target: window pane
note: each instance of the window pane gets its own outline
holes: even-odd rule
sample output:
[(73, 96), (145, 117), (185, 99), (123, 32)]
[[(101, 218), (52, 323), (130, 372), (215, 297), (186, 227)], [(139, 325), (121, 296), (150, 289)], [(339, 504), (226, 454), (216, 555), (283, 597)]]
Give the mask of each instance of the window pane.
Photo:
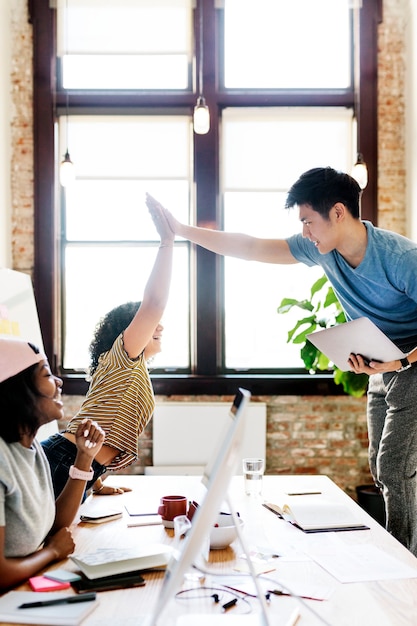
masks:
[(223, 115), (223, 145), (225, 153), (224, 185), (226, 189), (242, 189), (287, 190), (302, 172), (313, 166), (328, 166), (331, 158), (335, 168), (345, 171), (350, 171), (353, 164), (352, 153), (352, 111), (344, 108), (295, 108), (280, 107), (276, 108), (226, 109)]
[(68, 135), (68, 145), (72, 160), (75, 166), (77, 179), (93, 178), (102, 179), (111, 178), (130, 179), (176, 178), (188, 179), (190, 175), (190, 138), (191, 128), (189, 116), (77, 116), (69, 117), (68, 130), (66, 134), (65, 119), (61, 118), (60, 154), (64, 154)]
[[(102, 316), (115, 307), (125, 302), (141, 300), (144, 288), (154, 262), (158, 247), (123, 247), (107, 246), (97, 247), (87, 246), (83, 247), (74, 245), (66, 248), (64, 274), (66, 299), (65, 300), (64, 369), (84, 370), (89, 364), (88, 347), (91, 341), (95, 326)], [(188, 316), (189, 305), (188, 249), (184, 244), (174, 248), (174, 269), (169, 302), (162, 320), (164, 331), (162, 343), (163, 349), (152, 364), (153, 368), (189, 368)]]
[[(352, 114), (343, 110), (330, 112), (326, 122), (326, 111), (306, 109), (294, 116), (291, 112), (279, 109), (260, 115), (258, 110), (243, 109), (224, 111), (222, 129), (224, 226), (225, 230), (244, 232), (267, 238), (284, 238), (301, 230), (297, 211), (288, 211), (283, 208), (288, 188), (303, 172), (312, 167), (329, 165), (348, 172), (352, 161)], [(283, 297), (302, 298), (308, 296), (311, 285), (324, 272), (319, 268), (308, 268), (304, 265), (282, 266), (255, 263), (225, 258), (225, 362), (227, 369), (264, 368), (285, 369), (303, 366), (299, 356), (299, 348), (286, 343), (288, 333), (298, 317), (295, 311), (280, 316), (276, 311)]]
[(63, 63), (64, 89), (90, 89), (161, 90), (175, 89), (185, 90), (189, 88), (189, 74), (188, 59), (185, 54), (170, 55), (94, 55), (90, 56), (82, 55), (64, 56)]
[(58, 55), (65, 60), (63, 64), (63, 87), (69, 89), (185, 89), (190, 88), (190, 71), (192, 55), (191, 10), (191, 0), (58, 0)]
[(348, 88), (351, 83), (351, 43), (349, 12), (350, 0), (266, 0), (225, 0), (225, 87), (230, 88), (260, 89), (265, 88)]
[[(61, 196), (65, 202), (63, 214), (64, 229), (61, 249), (64, 278), (64, 292), (62, 317), (64, 362), (64, 369), (84, 369), (88, 364), (88, 347), (96, 322), (110, 309), (128, 300), (140, 300), (156, 254), (156, 247), (151, 244), (159, 239), (145, 204), (145, 191), (149, 192), (166, 205), (183, 221), (188, 221), (191, 182), (190, 121), (187, 116), (70, 116), (68, 126), (61, 119), (59, 155), (65, 151), (67, 130), (69, 150), (76, 169), (76, 180)], [(163, 322), (166, 329), (164, 334), (163, 353), (155, 359), (154, 368), (189, 368), (189, 247), (187, 242), (178, 242), (176, 246), (171, 295)], [(134, 246), (126, 242), (137, 242)]]
[(84, 180), (77, 179), (75, 183), (66, 189), (66, 236), (68, 240), (89, 241), (114, 240), (112, 241), (132, 240), (153, 241), (158, 238), (158, 234), (149, 216), (145, 203), (145, 193), (148, 192), (159, 200), (165, 197), (176, 216), (187, 209), (189, 200), (189, 184), (187, 180), (178, 181), (130, 180), (107, 179), (103, 180), (92, 179)]

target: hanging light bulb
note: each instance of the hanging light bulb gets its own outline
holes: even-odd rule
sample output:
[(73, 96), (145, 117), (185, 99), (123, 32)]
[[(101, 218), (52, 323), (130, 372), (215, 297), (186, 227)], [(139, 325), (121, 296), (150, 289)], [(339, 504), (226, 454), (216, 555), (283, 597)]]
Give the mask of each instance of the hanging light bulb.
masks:
[(354, 25), (354, 39), (359, 44), (354, 46), (355, 56), (354, 62), (355, 64), (355, 91), (354, 114), (356, 117), (356, 142), (357, 157), (356, 162), (353, 166), (351, 173), (352, 177), (356, 180), (361, 189), (365, 189), (368, 183), (368, 172), (366, 163), (360, 150), (360, 144), (362, 132), (361, 125), (361, 91), (359, 50), (360, 33), (359, 18), (359, 14), (362, 4), (362, 0), (355, 0), (353, 15)]
[[(67, 146), (63, 161), (60, 163), (59, 174), (60, 183), (63, 187), (67, 187), (75, 181), (75, 168), (73, 163), (71, 160), (68, 148), (68, 138), (69, 102), (68, 89), (66, 95), (66, 119), (65, 123), (66, 145)], [(69, 18), (68, 13), (68, 0), (66, 0), (65, 11), (65, 55), (67, 55), (68, 49), (68, 22)]]
[(198, 134), (207, 134), (210, 128), (210, 115), (208, 106), (206, 104), (204, 97), (199, 96), (197, 100), (197, 104), (194, 108), (194, 114), (193, 118), (194, 132)]
[(355, 164), (352, 169), (352, 177), (357, 181), (359, 185), (362, 190), (366, 188), (368, 181), (368, 172), (366, 162), (365, 162), (361, 153), (357, 153), (357, 160)]
[(75, 179), (75, 168), (73, 163), (71, 160), (70, 155), (68, 149), (67, 149), (63, 160), (60, 165), (59, 176), (60, 180), (60, 184), (64, 187), (66, 187), (73, 183)]
[(203, 9), (202, 2), (200, 2), (199, 11), (199, 79), (198, 83), (199, 91), (199, 96), (195, 107), (194, 108), (193, 122), (194, 132), (197, 134), (207, 134), (210, 129), (210, 114), (209, 109), (203, 96), (203, 20)]

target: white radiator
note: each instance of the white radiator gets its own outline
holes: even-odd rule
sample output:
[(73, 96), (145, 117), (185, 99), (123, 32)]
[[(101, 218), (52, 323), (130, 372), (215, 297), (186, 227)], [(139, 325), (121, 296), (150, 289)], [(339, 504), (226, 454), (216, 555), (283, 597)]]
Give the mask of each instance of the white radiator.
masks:
[[(218, 402), (166, 402), (157, 404), (153, 418), (153, 466), (145, 468), (145, 474), (156, 474), (167, 475), (171, 474), (194, 475), (201, 474), (207, 462), (215, 450), (219, 436), (230, 418), (229, 413), (232, 403)], [(265, 458), (266, 450), (266, 403), (249, 403), (246, 412), (246, 426), (242, 449), (242, 457), (258, 456)], [(239, 466), (236, 471), (242, 472)]]

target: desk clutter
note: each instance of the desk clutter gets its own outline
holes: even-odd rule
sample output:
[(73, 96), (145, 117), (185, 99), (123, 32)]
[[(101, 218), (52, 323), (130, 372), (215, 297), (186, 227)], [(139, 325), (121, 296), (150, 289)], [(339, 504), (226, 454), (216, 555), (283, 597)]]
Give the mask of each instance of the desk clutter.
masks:
[[(290, 477), (265, 475), (263, 479), (263, 492), (260, 497), (246, 496), (243, 476), (235, 476), (230, 483), (230, 499), (223, 503), (212, 530), (219, 532), (232, 526), (228, 506), (237, 512), (241, 534), (249, 547), (248, 553), (243, 549), (235, 527), (224, 545), (212, 546), (207, 560), (187, 569), (180, 585), (164, 605), (163, 614), (153, 621), (152, 611), (159, 602), (168, 562), (175, 553), (181, 554), (188, 536), (177, 538), (173, 528), (165, 527), (156, 511), (164, 494), (182, 494), (187, 497), (188, 511), (196, 512), (201, 501), (201, 477), (124, 476), (123, 481), (132, 491), (111, 498), (111, 507), (122, 512), (122, 516), (107, 523), (79, 523), (74, 526), (76, 554), (39, 575), (43, 578), (72, 585), (69, 589), (45, 592), (28, 591), (28, 584), (10, 593), (27, 594), (23, 596), (5, 594), (0, 599), (0, 623), (5, 624), (53, 624), (57, 626), (114, 626), (117, 613), (117, 626), (190, 626), (275, 625), (317, 626), (321, 624), (367, 626), (374, 623), (390, 625), (415, 623), (417, 588), (417, 560), (374, 520), (325, 476), (304, 476)], [(304, 502), (312, 510), (316, 501), (327, 501), (343, 511), (342, 524), (353, 519), (368, 528), (366, 532), (349, 531), (305, 532), (289, 520), (266, 508), (265, 504), (283, 507), (286, 502), (300, 522), (296, 501)], [(18, 609), (19, 604), (64, 597), (87, 598), (85, 602)], [(160, 522), (141, 526), (129, 526), (132, 521), (141, 517), (143, 513)], [(267, 622), (261, 622), (260, 597), (266, 602)], [(107, 499), (97, 499), (95, 514), (109, 506)], [(90, 497), (79, 511), (90, 511), (95, 497)], [(106, 479), (112, 484), (120, 483), (120, 477), (112, 476)], [(257, 579), (258, 587), (254, 583), (249, 561)], [(97, 594), (95, 601), (88, 599), (92, 592)], [(137, 516), (128, 514), (135, 509)]]

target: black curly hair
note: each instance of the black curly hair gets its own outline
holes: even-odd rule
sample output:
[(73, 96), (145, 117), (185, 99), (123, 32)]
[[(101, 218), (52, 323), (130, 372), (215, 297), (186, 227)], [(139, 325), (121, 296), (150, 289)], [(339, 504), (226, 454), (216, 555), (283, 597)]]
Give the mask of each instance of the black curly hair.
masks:
[(116, 307), (110, 311), (100, 320), (95, 329), (94, 335), (89, 347), (90, 359), (89, 373), (91, 377), (97, 368), (100, 355), (110, 350), (115, 340), (121, 332), (125, 330), (132, 320), (141, 305), (141, 301), (135, 302), (131, 301)]
[(23, 434), (28, 434), (30, 437), (35, 435), (40, 425), (41, 415), (38, 409), (38, 402), (41, 395), (36, 386), (35, 379), (35, 375), (38, 365), (34, 364), (24, 370), (0, 383), (0, 436), (8, 443), (12, 443), (19, 442)]

